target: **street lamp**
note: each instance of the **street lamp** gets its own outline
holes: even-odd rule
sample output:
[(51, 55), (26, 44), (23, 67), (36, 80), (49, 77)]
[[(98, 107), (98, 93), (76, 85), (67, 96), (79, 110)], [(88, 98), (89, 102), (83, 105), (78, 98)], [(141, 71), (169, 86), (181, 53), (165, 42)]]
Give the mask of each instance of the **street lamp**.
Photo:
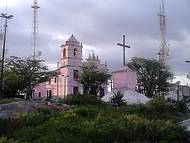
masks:
[(176, 92), (177, 90), (177, 102), (179, 102), (179, 87), (181, 82), (179, 81), (176, 82), (177, 88)]
[(7, 14), (1, 13), (0, 17), (5, 19), (4, 29), (4, 33), (3, 48), (2, 54), (1, 67), (1, 71), (0, 86), (0, 93), (2, 96), (3, 90), (3, 79), (4, 65), (5, 52), (6, 42), (6, 35), (8, 24), (8, 20), (13, 18), (14, 16), (13, 15), (9, 15), (6, 13)]
[(57, 62), (57, 97), (59, 97), (59, 62)]

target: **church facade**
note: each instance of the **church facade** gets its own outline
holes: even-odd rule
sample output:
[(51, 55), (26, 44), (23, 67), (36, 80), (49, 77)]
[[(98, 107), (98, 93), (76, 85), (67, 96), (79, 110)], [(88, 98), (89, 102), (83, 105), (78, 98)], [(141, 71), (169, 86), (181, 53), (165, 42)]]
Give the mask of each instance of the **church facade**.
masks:
[[(33, 96), (36, 98), (37, 97), (48, 97), (55, 96), (63, 98), (67, 95), (73, 94), (82, 93), (82, 87), (79, 81), (79, 75), (82, 69), (82, 51), (83, 45), (72, 35), (65, 43), (61, 45), (61, 54), (60, 65), (58, 69), (57, 68), (58, 75), (55, 77), (49, 79), (49, 81), (40, 84), (34, 88)], [(99, 59), (98, 56), (95, 56), (94, 53), (91, 55), (89, 55), (89, 57), (86, 62), (90, 62), (94, 63), (98, 70), (103, 71), (108, 71), (107, 66), (106, 64), (101, 64)], [(107, 92), (107, 86), (104, 86), (105, 89), (104, 92)]]

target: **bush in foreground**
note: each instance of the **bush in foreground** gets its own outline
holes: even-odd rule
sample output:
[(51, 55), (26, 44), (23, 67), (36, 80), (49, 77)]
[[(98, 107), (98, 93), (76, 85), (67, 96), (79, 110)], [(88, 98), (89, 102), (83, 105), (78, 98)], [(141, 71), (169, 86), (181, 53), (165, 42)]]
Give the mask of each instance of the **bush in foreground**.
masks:
[[(189, 132), (174, 122), (175, 121), (170, 118), (175, 115), (175, 111), (171, 110), (172, 106), (162, 99), (156, 99), (144, 105), (127, 105), (120, 108), (116, 108), (108, 105), (102, 106), (97, 106), (100, 101), (92, 96), (89, 97), (81, 95), (77, 97), (73, 96), (71, 97), (68, 103), (76, 105), (84, 105), (82, 106), (78, 106), (71, 111), (63, 112), (57, 112), (46, 110), (39, 111), (29, 114), (25, 114), (15, 119), (0, 120), (0, 133), (2, 137), (8, 137), (1, 140), (5, 141), (1, 143), (8, 143), (12, 138), (17, 143), (23, 142), (26, 143), (96, 143), (150, 143), (154, 142), (165, 143), (189, 143), (188, 139), (190, 138)], [(92, 103), (95, 105), (88, 105)], [(93, 101), (98, 101), (97, 103)]]
[(41, 109), (37, 111), (32, 113), (26, 113), (18, 114), (18, 116), (17, 118), (9, 119), (0, 119), (0, 135), (3, 136), (11, 136), (16, 131), (23, 128), (28, 127), (34, 127), (39, 125), (42, 124), (47, 121), (51, 118), (53, 118), (59, 115), (59, 112), (48, 110), (41, 110)]
[(62, 101), (66, 104), (71, 105), (80, 105), (78, 106), (83, 105), (96, 105), (101, 104), (101, 102), (96, 96), (92, 95), (83, 95), (80, 94), (76, 95), (69, 95)]
[(169, 143), (173, 142), (188, 143), (189, 133), (180, 126), (168, 120), (166, 122), (165, 120), (153, 119), (151, 120), (135, 114), (128, 115), (119, 109), (112, 108), (105, 110), (100, 110), (96, 107), (81, 107), (69, 112), (64, 113), (58, 117), (52, 118), (48, 121), (38, 126), (31, 128), (32, 127), (25, 128), (16, 133), (14, 136), (24, 142), (31, 143), (33, 142), (38, 143), (63, 143), (82, 143), (86, 142), (95, 143), (109, 143), (113, 142), (122, 143), (128, 142), (129, 143), (139, 142), (143, 143), (144, 142), (148, 143), (157, 142), (162, 142)]

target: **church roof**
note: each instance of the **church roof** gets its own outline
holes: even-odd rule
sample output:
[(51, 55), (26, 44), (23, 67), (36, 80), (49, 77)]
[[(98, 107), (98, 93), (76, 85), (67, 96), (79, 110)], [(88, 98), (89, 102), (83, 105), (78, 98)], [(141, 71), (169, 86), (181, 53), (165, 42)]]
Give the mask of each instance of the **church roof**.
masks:
[(78, 42), (78, 41), (74, 36), (72, 33), (71, 37), (66, 41), (69, 42)]

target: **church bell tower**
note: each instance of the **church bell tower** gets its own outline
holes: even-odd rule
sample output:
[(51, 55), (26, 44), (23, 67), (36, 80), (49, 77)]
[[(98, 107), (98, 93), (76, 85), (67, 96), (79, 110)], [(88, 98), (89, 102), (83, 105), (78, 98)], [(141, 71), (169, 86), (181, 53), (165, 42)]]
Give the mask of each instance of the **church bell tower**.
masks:
[(60, 67), (61, 77), (60, 76), (61, 84), (62, 88), (61, 86), (62, 91), (60, 91), (61, 95), (65, 96), (71, 94), (76, 94), (81, 92), (81, 86), (79, 80), (79, 74), (81, 71), (82, 53), (82, 43), (78, 42), (78, 40), (73, 36), (75, 35), (71, 35), (71, 36), (61, 47), (61, 63)]

